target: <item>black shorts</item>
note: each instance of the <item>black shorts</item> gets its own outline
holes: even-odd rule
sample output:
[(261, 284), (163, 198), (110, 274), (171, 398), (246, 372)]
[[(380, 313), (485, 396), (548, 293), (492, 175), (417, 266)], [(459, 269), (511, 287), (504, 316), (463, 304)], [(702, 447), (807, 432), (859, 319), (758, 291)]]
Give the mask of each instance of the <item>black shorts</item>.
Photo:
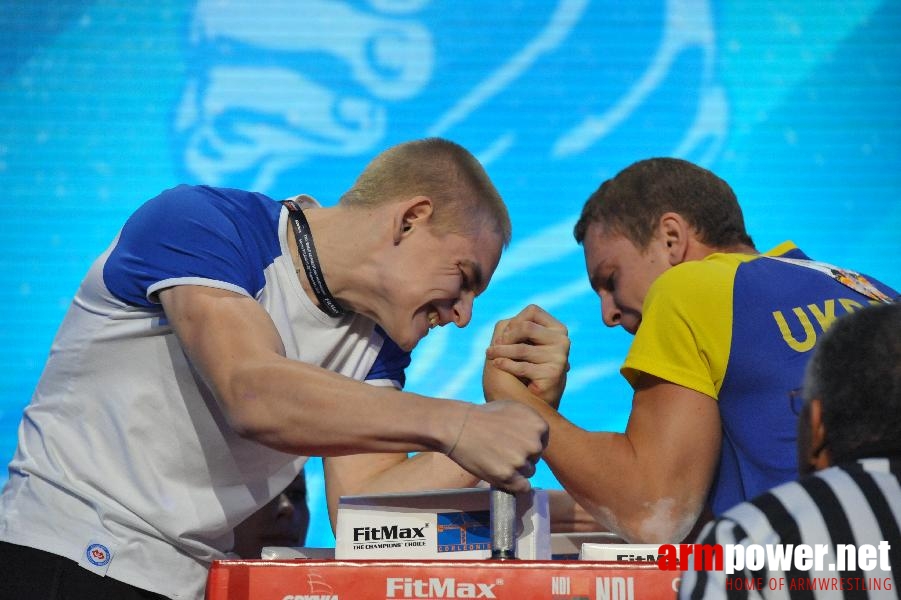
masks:
[(0, 600), (167, 600), (165, 597), (92, 572), (82, 567), (72, 560), (41, 550), (0, 541)]

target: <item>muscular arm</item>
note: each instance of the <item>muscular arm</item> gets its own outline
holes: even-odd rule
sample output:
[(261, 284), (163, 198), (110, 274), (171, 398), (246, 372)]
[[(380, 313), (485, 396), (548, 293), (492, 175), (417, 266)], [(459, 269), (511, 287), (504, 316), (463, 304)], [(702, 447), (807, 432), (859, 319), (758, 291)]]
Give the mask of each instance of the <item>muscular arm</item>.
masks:
[[(714, 399), (693, 390), (647, 375), (642, 376), (635, 387), (632, 410), (625, 433), (587, 431), (570, 422), (556, 410), (559, 393), (539, 394), (539, 390), (562, 390), (566, 369), (565, 356), (569, 348), (564, 329), (551, 317), (539, 309), (532, 309), (496, 326), (483, 377), (486, 400), (512, 399), (533, 407), (548, 422), (550, 429), (549, 444), (543, 456), (560, 483), (604, 527), (633, 542), (681, 541), (701, 514), (714, 474), (720, 451), (721, 430), (718, 406)], [(542, 386), (535, 386), (529, 379), (534, 374), (542, 378)]]
[(494, 395), (523, 402), (536, 409), (550, 426), (549, 442), (543, 457), (564, 488), (606, 528), (634, 543), (679, 542), (689, 532), (703, 509), (718, 459), (721, 440), (720, 422), (717, 404), (712, 398), (689, 389), (649, 376), (643, 376), (636, 387), (631, 415), (624, 433), (586, 431), (572, 423), (528, 390), (513, 376), (488, 364), (486, 368)]
[[(444, 456), (436, 453), (421, 453), (408, 458), (407, 454), (381, 455), (357, 455), (324, 460), (329, 510), (334, 528), (338, 498), (343, 495), (385, 493), (476, 486), (481, 480), (462, 469)], [(523, 368), (521, 374), (525, 385), (550, 402), (559, 402), (568, 365), (569, 340), (564, 326), (539, 307), (531, 304), (521, 312), (516, 322), (504, 321), (511, 327), (510, 340), (524, 340), (528, 342), (520, 344), (520, 350), (532, 359)], [(564, 491), (550, 493), (551, 525), (561, 531), (596, 531), (599, 527), (592, 517)]]
[(433, 452), (424, 452), (411, 456), (404, 454), (366, 454), (328, 458), (323, 460), (328, 508), (333, 530), (336, 524), (337, 504), (340, 496), (351, 495), (425, 491), (430, 490), (475, 487), (481, 480), (460, 467), (445, 455)]
[[(403, 454), (371, 454), (324, 458), (327, 501), (333, 530), (336, 526), (337, 506), (340, 496), (349, 495), (424, 491), (429, 490), (474, 487), (480, 484), (480, 480), (461, 468), (445, 456), (434, 452), (409, 455)], [(551, 528), (552, 532), (592, 532), (604, 530), (602, 526), (564, 490), (548, 490), (548, 494)]]
[(565, 490), (548, 490), (550, 524), (552, 533), (591, 532), (605, 531), (605, 527), (601, 524)]
[[(372, 452), (402, 453), (424, 451), (448, 452), (456, 445), (451, 455), (453, 461), (482, 479), (512, 491), (527, 491), (530, 486), (527, 478), (534, 472), (534, 464), (543, 448), (546, 424), (532, 411), (511, 403), (496, 410), (488, 406), (475, 407), (467, 403), (433, 398), (367, 385), (318, 367), (286, 358), (279, 336), (268, 314), (251, 298), (223, 290), (198, 286), (178, 286), (165, 289), (158, 296), (184, 351), (218, 401), (230, 425), (243, 436), (282, 451), (301, 455), (334, 456)], [(510, 424), (520, 422), (518, 430)]]
[[(239, 434), (284, 452), (328, 456), (360, 451), (388, 451), (446, 450), (454, 438), (465, 411), (465, 404), (443, 401), (440, 410), (435, 410), (435, 400), (410, 394), (403, 397), (393, 389), (368, 386), (322, 368), (285, 358), (280, 338), (269, 316), (253, 299), (224, 290), (195, 286), (176, 286), (162, 291), (159, 296), (165, 312), (186, 354), (217, 398), (230, 424)], [(451, 422), (441, 425), (438, 413), (445, 415)], [(402, 410), (409, 418), (397, 419)]]

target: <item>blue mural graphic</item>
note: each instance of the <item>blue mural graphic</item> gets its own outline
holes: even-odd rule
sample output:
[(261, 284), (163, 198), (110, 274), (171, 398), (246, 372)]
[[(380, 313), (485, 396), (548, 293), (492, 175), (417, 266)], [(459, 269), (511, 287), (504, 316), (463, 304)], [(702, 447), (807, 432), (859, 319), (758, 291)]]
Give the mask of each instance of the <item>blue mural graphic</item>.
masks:
[[(535, 302), (565, 322), (572, 337), (571, 369), (561, 411), (586, 429), (624, 429), (632, 393), (617, 371), (631, 338), (604, 326), (571, 231), (583, 202), (601, 181), (635, 160), (654, 155), (682, 156), (715, 170), (736, 187), (751, 233), (762, 250), (790, 238), (818, 259), (861, 270), (897, 286), (901, 251), (901, 117), (896, 94), (901, 80), (901, 4), (892, 0), (716, 2), (709, 0), (610, 0), (506, 1), (370, 0), (366, 1), (138, 0), (129, 3), (65, 0), (38, 4), (15, 0), (0, 7), (0, 24), (6, 43), (0, 53), (0, 181), (5, 197), (0, 206), (0, 320), (0, 457), (4, 463), (15, 450), (16, 429), (66, 307), (89, 262), (110, 242), (126, 216), (145, 199), (181, 181), (249, 188), (279, 198), (304, 192), (332, 205), (376, 152), (399, 141), (434, 135), (448, 137), (468, 147), (482, 160), (509, 205), (515, 236), (468, 327), (434, 330), (416, 349), (406, 388), (426, 394), (480, 402), (481, 364), (493, 324)], [(312, 519), (310, 545), (332, 546), (317, 460), (309, 466)], [(546, 468), (541, 466), (534, 485), (560, 487)]]

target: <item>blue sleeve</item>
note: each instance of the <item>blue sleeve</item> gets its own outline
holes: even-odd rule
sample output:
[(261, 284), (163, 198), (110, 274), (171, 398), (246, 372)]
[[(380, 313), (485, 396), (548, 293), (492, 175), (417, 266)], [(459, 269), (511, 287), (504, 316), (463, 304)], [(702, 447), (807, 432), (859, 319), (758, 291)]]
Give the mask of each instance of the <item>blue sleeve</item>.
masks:
[(377, 326), (375, 333), (383, 337), (384, 341), (380, 351), (373, 365), (365, 379), (367, 383), (390, 382), (401, 390), (405, 384), (405, 369), (409, 366), (411, 359), (410, 352), (404, 351), (394, 342), (387, 335), (381, 327)]
[(277, 227), (280, 204), (259, 194), (228, 189), (181, 185), (164, 192), (142, 205), (126, 222), (104, 266), (103, 279), (109, 291), (127, 304), (148, 307), (154, 304), (151, 296), (162, 288), (179, 284), (210, 285), (255, 297), (265, 283), (264, 270), (280, 252)]

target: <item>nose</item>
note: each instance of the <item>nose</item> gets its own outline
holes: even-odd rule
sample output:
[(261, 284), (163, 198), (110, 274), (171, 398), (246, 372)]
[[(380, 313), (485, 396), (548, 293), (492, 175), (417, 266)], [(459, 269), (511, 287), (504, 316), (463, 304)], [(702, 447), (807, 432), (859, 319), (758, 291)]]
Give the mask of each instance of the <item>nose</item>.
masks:
[(600, 294), (602, 319), (606, 326), (610, 327), (614, 327), (620, 324), (622, 316), (622, 314), (611, 296), (607, 293), (602, 291)]
[(471, 321), (474, 298), (474, 294), (465, 291), (458, 300), (453, 304), (453, 322), (460, 328), (464, 327)]

